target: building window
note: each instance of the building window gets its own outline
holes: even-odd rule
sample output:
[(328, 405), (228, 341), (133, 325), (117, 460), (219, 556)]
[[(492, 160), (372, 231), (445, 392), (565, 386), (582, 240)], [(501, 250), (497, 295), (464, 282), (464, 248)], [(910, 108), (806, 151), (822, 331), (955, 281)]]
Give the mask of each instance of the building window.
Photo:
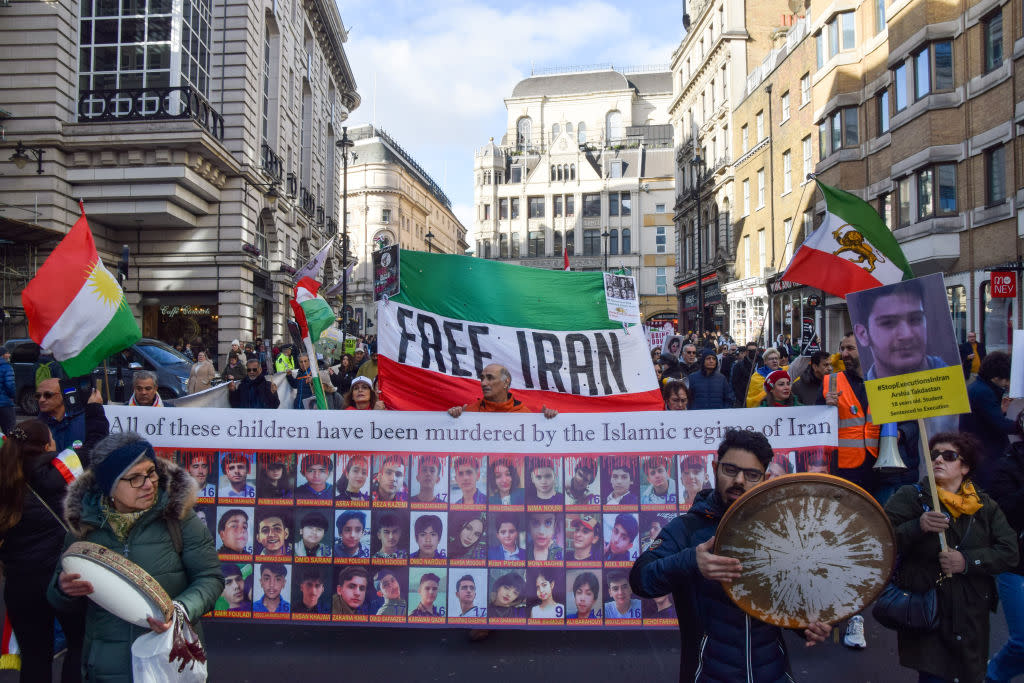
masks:
[(567, 195), (565, 198), (565, 215), (568, 217), (574, 216), (574, 195)]
[(783, 262), (783, 267), (791, 261), (793, 256), (794, 244), (796, 240), (796, 236), (792, 232), (792, 218), (785, 218), (783, 226), (783, 234), (786, 241)]
[(790, 150), (786, 150), (782, 155), (783, 165), (783, 195), (792, 191), (792, 162)]
[(909, 225), (911, 221), (911, 196), (912, 176), (907, 176), (897, 181), (897, 227), (903, 227)]
[(540, 231), (530, 231), (528, 234), (528, 256), (531, 257), (545, 256), (545, 246), (544, 231)]
[(908, 98), (906, 78), (907, 78), (907, 72), (905, 62), (896, 67), (893, 72), (893, 85), (895, 112), (903, 111), (908, 105)]
[(665, 213), (665, 209), (666, 205), (662, 203), (655, 205), (655, 213), (657, 213), (661, 214)]
[(885, 225), (891, 228), (895, 227), (893, 212), (893, 196), (889, 193), (880, 194), (878, 201), (878, 212)]
[(744, 277), (752, 277), (751, 266), (751, 254), (750, 235), (743, 235), (743, 248), (744, 270)]
[(743, 153), (746, 153), (749, 149), (749, 126), (746, 124), (744, 124), (741, 129), (741, 148)]
[(809, 73), (805, 73), (800, 79), (801, 99), (801, 106), (808, 104), (810, 101), (811, 93)]
[(624, 164), (622, 160), (613, 160), (610, 165), (609, 172), (609, 178), (623, 178), (623, 168)]
[(631, 192), (622, 192), (620, 195), (619, 204), (620, 209), (619, 216), (631, 216)]
[(510, 217), (513, 219), (518, 219), (520, 212), (520, 203), (518, 197), (514, 197), (510, 199)]
[(575, 229), (570, 229), (566, 231), (565, 240), (566, 240), (565, 247), (569, 255), (573, 255), (575, 253), (574, 249), (575, 241)]
[(758, 201), (757, 208), (759, 209), (764, 207), (765, 203), (765, 171), (763, 167), (757, 171), (758, 197), (757, 196)]
[(1000, 8), (983, 21), (983, 39), (985, 72), (988, 73), (1002, 65), (1003, 59), (1003, 39), (1002, 12)]
[(618, 229), (609, 229), (608, 248), (608, 255), (617, 255), (619, 247), (619, 233)]
[(509, 219), (509, 202), (508, 198), (499, 198), (499, 212), (498, 219)]
[(553, 233), (553, 256), (559, 256), (563, 254), (563, 237), (561, 231), (555, 230)]
[(610, 145), (615, 144), (622, 141), (623, 135), (622, 115), (618, 110), (614, 110), (607, 113), (605, 119), (605, 125), (606, 143)]
[(515, 232), (509, 235), (509, 241), (512, 253), (510, 254), (511, 258), (519, 258), (519, 233)]
[(1006, 199), (1006, 172), (1005, 147), (1001, 145), (985, 151), (986, 197), (987, 205), (991, 206), (1003, 203)]
[(750, 214), (751, 207), (750, 204), (750, 179), (743, 179), (743, 215), (746, 216)]
[(579, 145), (583, 145), (587, 143), (586, 134), (586, 127), (584, 122), (579, 122), (577, 126), (577, 141)]
[(265, 31), (264, 50), (263, 78), (262, 117), (262, 143), (271, 145), (270, 115), (271, 75), (271, 36), (269, 28)]
[(807, 136), (802, 139), (803, 174), (803, 178), (806, 179), (807, 175), (813, 172), (813, 156), (811, 136)]
[(888, 90), (882, 90), (876, 97), (876, 112), (878, 123), (878, 127), (877, 131), (879, 136), (890, 131), (889, 93)]
[(552, 125), (551, 138), (552, 142), (560, 135), (561, 129), (559, 123), (555, 123)]
[(383, 208), (381, 215), (381, 222), (385, 224), (390, 223), (391, 219), (391, 209), (387, 208)]
[(825, 60), (825, 42), (826, 40), (824, 32), (820, 32), (815, 35), (816, 68), (820, 69), (824, 66)]
[(499, 258), (505, 259), (509, 258), (509, 244), (508, 235), (504, 233), (499, 235)]
[(561, 217), (563, 214), (563, 197), (560, 195), (555, 195), (553, 198), (553, 217)]
[(926, 167), (918, 171), (916, 175), (917, 185), (917, 220), (922, 220), (935, 216), (956, 214), (956, 164), (950, 163)]
[(781, 97), (782, 122), (787, 121), (790, 117), (790, 94), (787, 90)]
[(764, 139), (765, 135), (764, 116), (763, 110), (756, 113), (756, 140), (759, 142)]
[(491, 216), (491, 204), (483, 204), (483, 220), (489, 220)]
[(814, 227), (814, 217), (813, 210), (808, 210), (803, 212), (802, 219), (802, 225), (803, 237), (805, 240), (812, 234)]
[(583, 217), (601, 217), (601, 197), (599, 193), (589, 193), (583, 195)]
[(601, 254), (601, 239), (600, 230), (596, 229), (584, 229), (583, 234), (583, 255), (588, 256), (597, 256)]
[(619, 201), (619, 193), (615, 192), (610, 192), (608, 198), (609, 216), (618, 216), (619, 214), (618, 199)]
[(515, 165), (511, 166), (509, 179), (510, 183), (521, 183), (523, 176), (523, 170), (521, 166)]
[(622, 254), (631, 254), (631, 228), (622, 228)]
[(845, 107), (835, 111), (819, 124), (819, 154), (822, 159), (843, 148), (856, 147), (859, 143), (859, 133), (857, 111), (857, 107)]
[(957, 341), (963, 343), (966, 339), (968, 318), (967, 320), (967, 311), (966, 290), (963, 285), (947, 286), (947, 300), (953, 322), (955, 337)]
[(886, 0), (875, 0), (874, 12), (875, 26), (875, 33), (877, 34), (884, 30), (886, 26)]
[(528, 218), (543, 218), (545, 214), (544, 197), (538, 196), (528, 197)]
[(665, 295), (667, 292), (667, 268), (663, 267), (657, 267), (655, 275), (655, 287), (657, 295)]
[(759, 272), (761, 276), (764, 276), (767, 266), (767, 257), (766, 232), (763, 228), (758, 231), (759, 268)]
[(661, 254), (666, 253), (667, 249), (667, 235), (665, 226), (657, 226), (655, 233), (655, 252)]
[(953, 78), (952, 45), (950, 41), (939, 41), (926, 46), (912, 56), (913, 62), (914, 92), (915, 100), (919, 100), (933, 92), (948, 91), (953, 89)]
[(528, 117), (521, 117), (517, 123), (517, 147), (519, 151), (524, 151), (528, 149), (532, 141), (532, 120)]

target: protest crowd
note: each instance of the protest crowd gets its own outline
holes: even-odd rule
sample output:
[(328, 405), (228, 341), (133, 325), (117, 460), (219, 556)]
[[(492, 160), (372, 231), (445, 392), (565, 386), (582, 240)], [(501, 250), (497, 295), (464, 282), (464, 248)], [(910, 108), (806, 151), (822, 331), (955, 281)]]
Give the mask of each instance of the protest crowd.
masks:
[[(782, 337), (766, 349), (753, 342), (740, 346), (723, 334), (671, 335), (650, 352), (667, 411), (830, 405), (839, 408), (840, 444), (833, 473), (863, 487), (883, 505), (896, 530), (904, 588), (937, 594), (938, 627), (927, 630), (897, 626), (900, 664), (919, 671), (920, 681), (1008, 681), (1024, 671), (1024, 629), (1011, 616), (1023, 609), (1024, 564), (1018, 552), (1018, 536), (1024, 529), (1024, 448), (1008, 438), (1021, 432), (1021, 422), (1005, 417), (1010, 358), (1003, 351), (986, 354), (973, 333), (961, 350), (972, 410), (952, 430), (931, 435), (930, 453), (921, 453), (916, 422), (897, 423), (897, 443), (906, 471), (881, 475), (872, 467), (879, 452), (879, 427), (872, 424), (855, 335), (844, 335), (835, 353), (813, 351), (796, 377), (789, 372), (800, 351)], [(82, 661), (90, 680), (127, 680), (131, 643), (143, 630), (82, 601), (92, 586), (58, 567), (58, 557), (71, 541), (82, 539), (125, 550), (163, 583), (193, 623), (233, 591), (241, 601), (248, 578), (223, 570), (210, 534), (192, 509), (195, 499), (186, 470), (154, 455), (153, 447), (135, 434), (110, 434), (99, 391), (72, 414), (61, 399), (61, 379), (50, 377), (37, 385), (40, 416), (8, 428), (0, 459), (0, 553), (6, 578), (5, 603), (20, 646), (22, 681), (49, 680), (55, 619), (67, 648), (63, 680), (77, 680)], [(749, 618), (725, 596), (720, 583), (740, 576), (740, 561), (712, 554), (715, 529), (725, 510), (747, 490), (772, 477), (793, 472), (793, 464), (776, 455), (762, 435), (729, 431), (716, 452), (714, 484), (706, 483), (687, 512), (646, 534), (643, 553), (612, 587), (608, 611), (623, 594), (626, 606), (637, 597), (652, 599), (677, 618), (682, 637), (681, 681), (790, 681), (781, 629)], [(233, 343), (218, 372), (204, 350), (185, 344), (183, 353), (196, 355), (189, 387), (194, 394), (226, 382), (231, 408), (317, 408), (312, 396), (313, 364), (300, 346)], [(386, 410), (378, 392), (375, 342), (360, 338), (355, 351), (330, 365), (318, 357), (317, 370), (332, 409)], [(481, 377), (482, 400), (448, 411), (521, 411), (503, 368), (489, 365)], [(998, 598), (1009, 618), (1010, 640), (987, 662), (990, 614)], [(134, 377), (131, 405), (160, 405), (155, 376), (142, 370)], [(449, 546), (449, 552), (471, 558), (484, 529), (479, 519), (468, 513), (459, 536), (465, 546)], [(866, 648), (863, 617), (855, 616), (842, 625), (841, 643), (856, 650)], [(922, 456), (932, 459), (942, 510), (932, 510), (921, 472)], [(521, 594), (527, 589), (511, 578), (491, 603), (492, 616), (502, 613), (503, 596)], [(340, 486), (357, 496), (367, 471), (349, 467)], [(802, 632), (809, 646), (826, 641), (832, 626), (816, 622)], [(272, 375), (283, 372), (295, 399), (281, 406)], [(404, 613), (406, 602), (397, 594), (381, 603), (378, 614)], [(349, 567), (344, 585), (367, 587), (367, 571)], [(597, 588), (583, 574), (573, 592), (592, 598)], [(531, 614), (545, 614), (555, 603), (543, 590)], [(425, 574), (420, 594), (437, 591), (437, 576)], [(939, 552), (936, 532), (947, 532), (951, 549)], [(332, 607), (345, 613), (345, 593), (339, 588)], [(317, 553), (315, 543), (295, 542), (296, 552)], [(335, 553), (360, 553), (338, 537)], [(264, 582), (263, 603), (272, 603), (275, 590)], [(576, 528), (583, 533), (594, 526), (585, 515)], [(350, 524), (361, 529), (366, 519), (352, 512)], [(79, 478), (63, 476), (68, 467), (85, 470)], [(150, 618), (154, 633), (171, 627)], [(312, 516), (302, 526), (328, 526)], [(542, 570), (534, 579), (542, 586), (550, 582)], [(0, 354), (0, 382), (9, 354)], [(477, 589), (467, 574), (466, 595)], [(475, 630), (470, 637), (485, 638), (489, 631)], [(390, 595), (384, 576), (381, 595)], [(589, 604), (578, 597), (578, 611)]]

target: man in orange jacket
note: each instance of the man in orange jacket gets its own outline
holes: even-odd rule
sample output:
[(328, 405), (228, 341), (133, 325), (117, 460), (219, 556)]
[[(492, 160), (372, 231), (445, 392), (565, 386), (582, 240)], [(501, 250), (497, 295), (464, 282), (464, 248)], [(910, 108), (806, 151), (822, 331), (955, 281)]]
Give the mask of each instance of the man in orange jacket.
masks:
[[(511, 375), (505, 367), (498, 364), (490, 364), (483, 368), (480, 379), (483, 398), (476, 401), (462, 406), (455, 406), (447, 410), (452, 417), (458, 417), (464, 412), (517, 412), (528, 413), (532, 411), (521, 402), (513, 397), (510, 391)], [(557, 409), (542, 407), (542, 411), (547, 418), (554, 418), (558, 413)]]

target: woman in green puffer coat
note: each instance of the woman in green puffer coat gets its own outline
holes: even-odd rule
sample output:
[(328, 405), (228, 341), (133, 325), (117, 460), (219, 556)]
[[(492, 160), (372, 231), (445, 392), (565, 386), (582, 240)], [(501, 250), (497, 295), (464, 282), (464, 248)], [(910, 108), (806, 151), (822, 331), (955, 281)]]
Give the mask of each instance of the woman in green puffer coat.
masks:
[[(214, 542), (206, 526), (194, 513), (196, 486), (192, 477), (169, 461), (156, 457), (151, 445), (132, 431), (109, 435), (94, 447), (91, 467), (69, 487), (64, 514), (70, 530), (64, 547), (81, 540), (102, 545), (123, 555), (148, 572), (185, 611), (200, 637), (199, 618), (212, 608), (224, 585)], [(86, 610), (86, 626), (82, 662), (84, 680), (100, 683), (127, 683), (132, 680), (131, 644), (147, 631), (117, 617), (85, 598), (93, 587), (76, 574), (68, 574), (57, 568), (46, 597), (60, 611)], [(153, 631), (161, 632), (171, 625), (149, 619)], [(173, 538), (180, 534), (180, 544)]]

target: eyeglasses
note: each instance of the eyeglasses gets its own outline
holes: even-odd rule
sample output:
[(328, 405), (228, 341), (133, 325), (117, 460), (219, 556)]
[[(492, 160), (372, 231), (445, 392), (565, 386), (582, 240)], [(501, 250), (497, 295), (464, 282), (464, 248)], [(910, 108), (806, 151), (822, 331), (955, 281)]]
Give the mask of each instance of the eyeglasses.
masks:
[(756, 483), (764, 478), (764, 473), (755, 469), (741, 468), (735, 465), (728, 463), (720, 463), (720, 467), (723, 473), (727, 476), (733, 478), (742, 472), (745, 480), (752, 483)]
[(260, 372), (259, 368), (247, 368), (246, 371), (249, 374), (257, 374)]
[(931, 458), (933, 461), (941, 457), (946, 462), (954, 462), (962, 456), (954, 450), (945, 450), (941, 451), (934, 449), (931, 452)]
[(141, 488), (147, 480), (156, 483), (158, 480), (158, 475), (155, 468), (152, 468), (145, 473), (136, 474), (129, 477), (122, 477), (122, 481), (127, 482), (131, 488)]
[(35, 393), (36, 400), (43, 399), (49, 399), (59, 394), (56, 392), (42, 391), (44, 392), (39, 392)]

